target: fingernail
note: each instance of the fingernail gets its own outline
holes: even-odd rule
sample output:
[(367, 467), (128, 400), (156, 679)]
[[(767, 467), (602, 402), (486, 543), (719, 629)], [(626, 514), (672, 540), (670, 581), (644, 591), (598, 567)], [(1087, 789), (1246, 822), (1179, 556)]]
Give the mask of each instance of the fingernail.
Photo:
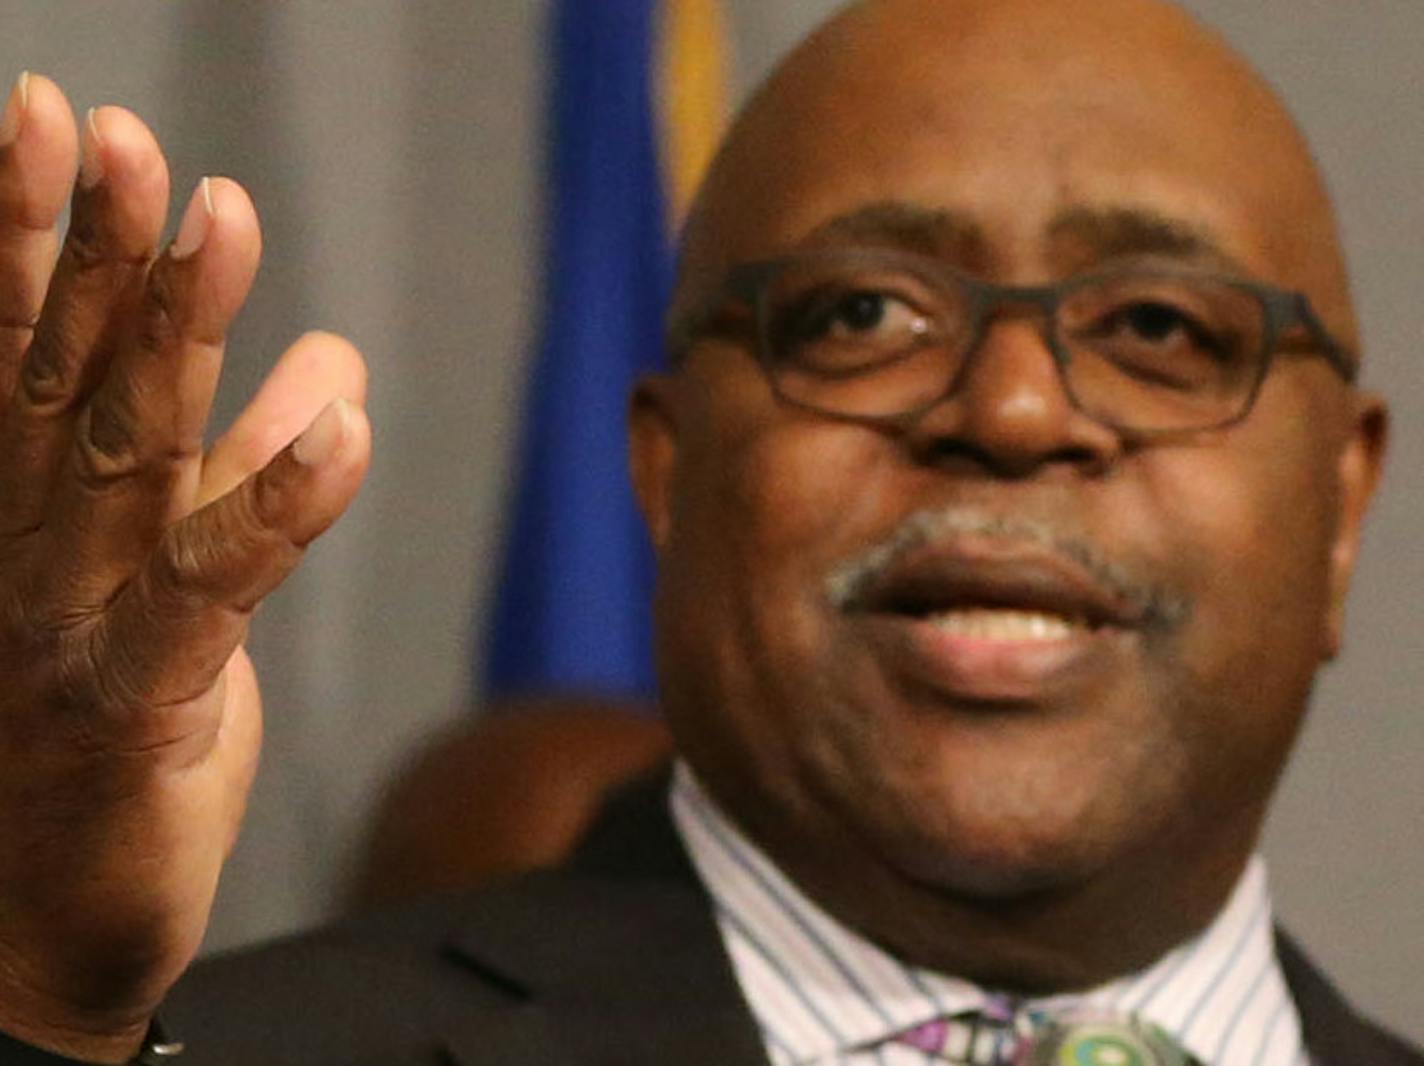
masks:
[(0, 121), (0, 148), (8, 147), (17, 140), (28, 104), (28, 93), (29, 71), (24, 71), (19, 76), (9, 97)]
[(169, 250), (169, 257), (175, 260), (183, 260), (194, 254), (205, 241), (214, 212), (210, 179), (204, 176), (198, 184), (187, 206), (175, 238)]
[(334, 454), (345, 437), (350, 418), (350, 404), (345, 399), (337, 399), (328, 404), (307, 429), (297, 438), (292, 449), (294, 458), (304, 466), (313, 467), (323, 464)]
[(79, 183), (83, 189), (91, 189), (103, 179), (104, 171), (101, 153), (102, 139), (98, 131), (95, 116), (95, 109), (91, 108), (86, 114), (85, 129), (82, 144)]

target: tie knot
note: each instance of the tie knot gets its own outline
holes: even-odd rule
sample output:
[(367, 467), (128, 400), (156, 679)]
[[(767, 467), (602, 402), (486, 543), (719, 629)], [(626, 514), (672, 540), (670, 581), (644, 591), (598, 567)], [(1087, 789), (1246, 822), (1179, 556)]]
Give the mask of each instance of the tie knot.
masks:
[(937, 1019), (896, 1036), (895, 1041), (957, 1066), (1201, 1066), (1161, 1028), (1136, 1016), (1081, 1011), (1053, 1015), (996, 1001), (981, 1010), (969, 1011)]

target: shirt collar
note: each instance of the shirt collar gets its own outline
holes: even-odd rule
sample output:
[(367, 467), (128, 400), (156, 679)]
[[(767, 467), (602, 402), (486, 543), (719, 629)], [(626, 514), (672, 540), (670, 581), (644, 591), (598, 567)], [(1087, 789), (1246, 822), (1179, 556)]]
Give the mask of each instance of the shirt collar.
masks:
[[(721, 932), (739, 982), (775, 1062), (815, 1064), (879, 1042), (939, 1016), (987, 1006), (993, 994), (963, 979), (907, 965), (834, 919), (809, 898), (720, 810), (685, 764), (678, 763), (671, 795), (672, 816), (715, 906)], [(1201, 1061), (1217, 1066), (1303, 1063), (1300, 1023), (1275, 955), (1271, 909), (1263, 861), (1253, 856), (1226, 905), (1207, 929), (1144, 970), (1083, 993), (1028, 1001), (1030, 1008), (1132, 1011), (1164, 1028)]]

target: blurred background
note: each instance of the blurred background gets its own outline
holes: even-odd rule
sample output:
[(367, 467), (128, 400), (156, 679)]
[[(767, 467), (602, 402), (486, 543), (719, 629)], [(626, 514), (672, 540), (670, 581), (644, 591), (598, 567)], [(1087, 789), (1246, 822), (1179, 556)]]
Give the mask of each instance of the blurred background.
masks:
[[(143, 114), (169, 152), (178, 208), (201, 174), (227, 173), (251, 189), (264, 220), (267, 252), (254, 294), (231, 340), (220, 417), (235, 413), (281, 348), (307, 327), (333, 328), (353, 338), (370, 359), (377, 459), (351, 516), (320, 544), (298, 576), (264, 607), (251, 641), (268, 700), (266, 753), (244, 835), (223, 884), (208, 946), (218, 949), (306, 926), (338, 913), (381, 791), (428, 736), (473, 712), (483, 671), (480, 628), (488, 610), (509, 500), (529, 356), (538, 339), (548, 10), (537, 0), (250, 0), (8, 0), (0, 14), (0, 78), (31, 68), (59, 79), (77, 109), (122, 102)], [(1424, 645), (1417, 597), (1424, 584), (1424, 501), (1417, 489), (1424, 462), (1424, 303), (1424, 5), (1418, 0), (1190, 0), (1186, 5), (1219, 27), (1282, 88), (1311, 137), (1337, 195), (1365, 327), (1368, 383), (1392, 396), (1397, 419), (1390, 469), (1368, 537), (1343, 660), (1324, 673), (1310, 724), (1277, 805), (1266, 843), (1282, 918), (1361, 1005), (1424, 1042), (1424, 712)], [(734, 55), (732, 97), (739, 100), (788, 46), (836, 5), (826, 0), (725, 0)]]

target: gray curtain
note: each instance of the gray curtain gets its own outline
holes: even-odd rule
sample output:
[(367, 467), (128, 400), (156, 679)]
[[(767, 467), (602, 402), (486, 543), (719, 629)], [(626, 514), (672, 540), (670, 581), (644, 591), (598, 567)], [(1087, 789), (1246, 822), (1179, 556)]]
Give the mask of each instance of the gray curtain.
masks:
[[(78, 108), (121, 101), (148, 117), (171, 153), (177, 205), (202, 173), (229, 173), (251, 188), (265, 221), (267, 254), (258, 286), (232, 341), (221, 413), (234, 412), (276, 352), (302, 329), (318, 325), (350, 334), (370, 357), (377, 460), (361, 501), (293, 582), (266, 606), (253, 637), (267, 697), (268, 744), (246, 831), (224, 883), (209, 945), (221, 948), (312, 923), (332, 914), (373, 802), (408, 750), (434, 729), (467, 711), (476, 619), (489, 582), (537, 288), (542, 4), (531, 0), (104, 0), (8, 0), (0, 11), (0, 77), (31, 68), (59, 78)], [(1281, 85), (1311, 134), (1340, 201), (1366, 331), (1369, 382), (1390, 392), (1400, 417), (1383, 501), (1369, 532), (1344, 661), (1324, 675), (1310, 727), (1277, 806), (1267, 844), (1281, 913), (1360, 1001), (1423, 1040), (1417, 986), (1424, 959), (1424, 720), (1413, 704), (1424, 687), (1417, 596), (1424, 587), (1424, 503), (1412, 488), (1424, 463), (1421, 284), (1424, 280), (1423, 5), (1417, 0), (1192, 0)], [(730, 0), (743, 89), (832, 4), (825, 0)]]

